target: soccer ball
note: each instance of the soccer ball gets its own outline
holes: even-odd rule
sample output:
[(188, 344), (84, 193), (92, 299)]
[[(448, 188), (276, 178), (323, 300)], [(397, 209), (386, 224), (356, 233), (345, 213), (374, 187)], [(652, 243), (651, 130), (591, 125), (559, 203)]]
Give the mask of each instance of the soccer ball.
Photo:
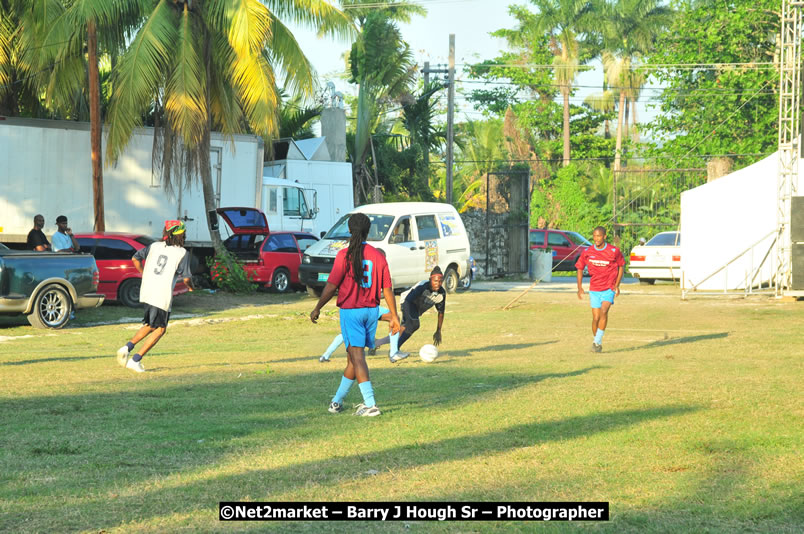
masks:
[(436, 346), (431, 344), (427, 344), (422, 346), (419, 352), (420, 358), (425, 362), (429, 363), (433, 362), (437, 358), (439, 354), (438, 350)]

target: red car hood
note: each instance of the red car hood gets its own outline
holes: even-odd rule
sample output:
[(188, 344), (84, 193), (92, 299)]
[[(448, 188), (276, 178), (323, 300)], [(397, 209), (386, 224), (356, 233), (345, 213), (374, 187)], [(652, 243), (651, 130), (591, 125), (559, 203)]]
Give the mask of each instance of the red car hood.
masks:
[(269, 235), (269, 228), (266, 216), (262, 211), (254, 208), (238, 207), (224, 207), (216, 210), (219, 215), (227, 224), (235, 235)]

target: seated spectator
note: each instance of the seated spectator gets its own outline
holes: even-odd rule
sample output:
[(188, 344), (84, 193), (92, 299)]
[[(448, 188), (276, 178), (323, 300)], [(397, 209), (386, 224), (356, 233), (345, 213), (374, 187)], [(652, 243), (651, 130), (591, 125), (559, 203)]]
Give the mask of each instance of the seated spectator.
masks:
[(38, 213), (34, 218), (34, 228), (29, 233), (27, 237), (27, 248), (36, 251), (47, 251), (51, 250), (51, 246), (46, 236), (42, 231), (44, 224), (44, 216)]
[(70, 227), (68, 227), (68, 220), (66, 216), (61, 215), (56, 218), (57, 232), (53, 234), (52, 241), (52, 250), (55, 251), (76, 252), (80, 250), (80, 246), (74, 237)]

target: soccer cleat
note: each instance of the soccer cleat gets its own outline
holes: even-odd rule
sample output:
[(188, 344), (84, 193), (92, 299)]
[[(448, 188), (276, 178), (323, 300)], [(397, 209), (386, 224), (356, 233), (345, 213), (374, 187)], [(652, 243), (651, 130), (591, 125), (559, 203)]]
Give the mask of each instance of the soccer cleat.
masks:
[(379, 409), (376, 405), (371, 407), (368, 407), (361, 403), (356, 406), (356, 410), (354, 415), (358, 416), (371, 417), (380, 415), (381, 413)]
[(391, 363), (395, 363), (403, 359), (407, 358), (410, 354), (409, 352), (403, 352), (399, 351), (392, 355), (389, 355), (389, 359)]
[(134, 371), (138, 373), (140, 373), (145, 372), (145, 368), (143, 366), (141, 362), (135, 361), (131, 358), (126, 364), (126, 368)]
[(341, 403), (336, 402), (332, 401), (329, 405), (328, 411), (331, 413), (339, 413), (343, 411), (343, 404)]
[(371, 348), (368, 350), (368, 354), (369, 356), (373, 356), (376, 355), (376, 346), (375, 348)]
[(590, 350), (591, 350), (591, 352), (599, 353), (602, 352), (602, 346), (601, 344), (593, 343), (593, 344)]
[(330, 362), (330, 358), (323, 355), (319, 358), (319, 362)]
[(118, 362), (122, 367), (126, 367), (129, 357), (129, 350), (127, 346), (124, 346), (117, 350), (116, 357)]

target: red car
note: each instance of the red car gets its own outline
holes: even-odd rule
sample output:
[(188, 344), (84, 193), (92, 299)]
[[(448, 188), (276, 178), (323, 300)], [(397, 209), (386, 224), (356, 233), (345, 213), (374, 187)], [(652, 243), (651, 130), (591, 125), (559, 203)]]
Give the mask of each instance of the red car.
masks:
[(314, 235), (304, 232), (283, 231), (270, 233), (266, 217), (263, 212), (254, 208), (227, 207), (217, 209), (218, 213), (228, 225), (233, 234), (224, 241), (224, 246), (241, 261), (251, 280), (280, 293), (291, 291), (294, 286), (300, 286), (299, 269), (304, 251), (318, 240)]
[(582, 252), (592, 245), (589, 241), (580, 234), (576, 232), (554, 229), (531, 229), (529, 233), (529, 241), (530, 249), (544, 249), (549, 247), (553, 252), (553, 271), (574, 271), (576, 262)]
[[(136, 307), (140, 305), (139, 296), (142, 275), (136, 270), (131, 259), (135, 252), (156, 241), (150, 237), (139, 234), (103, 232), (97, 233), (74, 234), (80, 246), (80, 252), (92, 254), (95, 258), (99, 271), (100, 276), (98, 292), (105, 295), (107, 301), (117, 300), (127, 306)], [(174, 296), (187, 292), (189, 288), (180, 280), (174, 287)]]

